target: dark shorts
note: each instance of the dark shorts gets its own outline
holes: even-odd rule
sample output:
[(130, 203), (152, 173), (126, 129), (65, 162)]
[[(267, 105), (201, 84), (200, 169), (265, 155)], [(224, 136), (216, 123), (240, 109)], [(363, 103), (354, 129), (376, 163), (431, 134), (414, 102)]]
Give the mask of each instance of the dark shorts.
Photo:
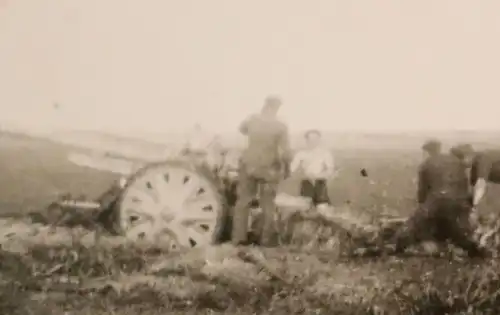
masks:
[(308, 180), (302, 180), (300, 187), (300, 196), (311, 198), (313, 203), (315, 206), (319, 204), (325, 203), (330, 204), (330, 199), (328, 195), (328, 189), (326, 180), (316, 180), (312, 181)]

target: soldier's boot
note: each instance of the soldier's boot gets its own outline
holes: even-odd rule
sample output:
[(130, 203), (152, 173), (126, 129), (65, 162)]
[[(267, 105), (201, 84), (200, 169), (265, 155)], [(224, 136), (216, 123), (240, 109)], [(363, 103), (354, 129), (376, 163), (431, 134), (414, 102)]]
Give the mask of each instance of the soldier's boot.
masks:
[(238, 201), (234, 209), (232, 224), (232, 229), (231, 238), (232, 244), (236, 246), (239, 245), (249, 245), (248, 236), (248, 223), (249, 219), (250, 211), (248, 204), (243, 200), (242, 201)]
[(491, 254), (487, 249), (483, 248), (468, 235), (471, 235), (468, 230), (465, 230), (456, 225), (448, 225), (449, 233), (451, 242), (456, 246), (462, 249), (467, 252), (468, 256), (471, 258), (488, 258)]
[(258, 186), (256, 179), (248, 175), (244, 167), (239, 169), (239, 175), (237, 187), (237, 200), (234, 208), (231, 237), (233, 245), (249, 245), (248, 236), (248, 228), (250, 216), (250, 206), (256, 195)]
[(473, 258), (487, 258), (489, 257), (493, 254), (486, 249), (481, 247), (477, 243), (470, 239), (465, 236), (462, 237), (458, 239), (456, 238), (451, 242), (455, 245), (459, 247), (467, 252), (468, 257)]

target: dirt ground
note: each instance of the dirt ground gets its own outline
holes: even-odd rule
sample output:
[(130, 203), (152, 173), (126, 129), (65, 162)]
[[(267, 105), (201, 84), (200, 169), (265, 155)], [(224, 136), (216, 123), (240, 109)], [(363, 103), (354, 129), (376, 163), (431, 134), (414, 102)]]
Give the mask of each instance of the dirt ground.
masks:
[[(312, 223), (302, 229), (307, 241), (275, 249), (241, 248), (223, 245), (181, 253), (169, 253), (160, 249), (128, 244), (97, 231), (80, 228), (53, 228), (28, 222), (27, 214), (42, 210), (61, 193), (96, 197), (106, 189), (115, 178), (110, 175), (75, 167), (66, 161), (67, 148), (26, 138), (3, 136), (0, 140), (0, 246), (0, 314), (306, 314), (498, 314), (500, 310), (498, 273), (500, 266), (495, 260), (472, 261), (467, 259), (433, 258), (426, 256), (363, 258), (349, 258), (342, 255), (340, 244), (345, 240), (342, 236)], [(374, 217), (384, 212), (406, 216), (415, 208), (415, 172), (419, 157), (416, 153), (391, 151), (352, 151), (336, 152), (341, 174), (331, 184), (330, 194), (336, 208), (352, 211), (353, 215)], [(495, 211), (499, 206), (493, 197), (499, 190), (495, 187), (489, 192), (483, 208), (484, 213)], [(289, 194), (297, 190), (297, 183), (292, 180), (282, 186)], [(367, 169), (368, 177), (359, 175), (362, 168)]]

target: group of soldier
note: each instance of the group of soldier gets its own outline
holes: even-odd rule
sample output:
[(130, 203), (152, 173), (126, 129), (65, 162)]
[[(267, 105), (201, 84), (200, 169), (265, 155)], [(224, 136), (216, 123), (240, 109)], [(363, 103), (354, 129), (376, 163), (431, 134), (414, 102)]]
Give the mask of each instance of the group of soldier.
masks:
[(396, 253), (401, 253), (409, 246), (427, 240), (432, 240), (440, 242), (448, 241), (466, 251), (470, 257), (484, 256), (488, 254), (473, 238), (474, 227), (478, 219), (477, 207), (485, 192), (487, 180), (495, 181), (496, 174), (500, 174), (500, 164), (496, 165), (497, 151), (474, 152), (471, 145), (463, 144), (452, 147), (448, 153), (442, 153), (440, 141), (432, 140), (422, 146), (425, 156), (419, 168), (417, 198), (419, 206), (406, 225), (396, 237)]
[[(500, 151), (490, 150), (475, 152), (470, 144), (461, 144), (454, 146), (447, 152), (443, 152), (441, 143), (437, 140), (432, 140), (425, 143), (422, 148), (425, 156), (419, 168), (417, 198), (419, 206), (407, 222), (406, 226), (395, 235), (395, 253), (401, 253), (410, 246), (425, 240), (448, 241), (463, 249), (472, 257), (488, 255), (487, 251), (479, 246), (472, 237), (473, 229), (478, 219), (477, 208), (485, 193), (487, 182), (500, 183)], [(250, 206), (258, 193), (263, 215), (259, 244), (263, 246), (271, 246), (275, 211), (274, 199), (280, 182), (290, 176), (292, 157), (287, 125), (277, 118), (277, 114), (282, 104), (280, 98), (271, 96), (266, 99), (261, 112), (250, 116), (241, 123), (240, 132), (247, 137), (248, 143), (240, 160), (238, 187), (238, 199), (234, 210), (232, 240), (234, 246), (247, 244), (247, 232)], [(316, 199), (315, 205), (329, 203), (325, 182), (326, 177), (303, 180), (302, 191), (309, 189), (311, 198)], [(333, 159), (319, 152), (328, 169), (326, 175), (332, 175)], [(312, 130), (306, 135), (320, 135), (319, 131)]]

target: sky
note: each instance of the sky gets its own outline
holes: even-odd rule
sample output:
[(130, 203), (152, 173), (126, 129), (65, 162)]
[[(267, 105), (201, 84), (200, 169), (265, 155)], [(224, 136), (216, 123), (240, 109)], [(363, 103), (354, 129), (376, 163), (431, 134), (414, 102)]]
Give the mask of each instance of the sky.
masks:
[(327, 130), (363, 130), (386, 131), (424, 129), (496, 129), (500, 120), (500, 0), (424, 0), (412, 1), (390, 0), (209, 0), (0, 0), (0, 125), (36, 130), (89, 129), (117, 132), (165, 132), (185, 129), (197, 123), (217, 132), (233, 132), (244, 117), (259, 110), (267, 94), (280, 95), (284, 101), (281, 116), (293, 130), (316, 128)]

